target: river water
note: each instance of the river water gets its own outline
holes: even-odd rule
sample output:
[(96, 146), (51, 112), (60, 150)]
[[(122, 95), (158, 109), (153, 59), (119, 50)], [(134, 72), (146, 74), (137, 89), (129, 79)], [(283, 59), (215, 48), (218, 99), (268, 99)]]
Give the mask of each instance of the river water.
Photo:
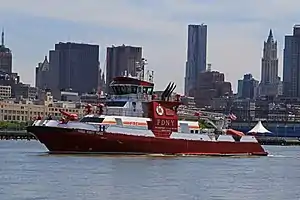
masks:
[(267, 157), (237, 158), (223, 157), (189, 157), (125, 156), (120, 157), (106, 156), (49, 155), (43, 145), (36, 141), (0, 141), (0, 200), (111, 200), (151, 200), (155, 199), (162, 200), (206, 200), (210, 199), (217, 200), (256, 200), (261, 199), (280, 200), (284, 199), (291, 200), (300, 199), (300, 147), (265, 146), (271, 155)]

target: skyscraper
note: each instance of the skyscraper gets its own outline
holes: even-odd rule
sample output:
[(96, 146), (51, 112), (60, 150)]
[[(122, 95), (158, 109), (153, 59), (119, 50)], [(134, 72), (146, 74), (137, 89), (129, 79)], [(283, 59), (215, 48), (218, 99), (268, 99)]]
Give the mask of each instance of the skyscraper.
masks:
[(11, 74), (12, 72), (12, 54), (10, 49), (5, 46), (4, 30), (2, 30), (1, 38), (0, 53), (0, 71)]
[(200, 25), (188, 25), (188, 37), (187, 58), (186, 66), (185, 83), (185, 95), (188, 96), (194, 96), (194, 92), (198, 77), (200, 72), (202, 72), (206, 71), (206, 67), (207, 45), (207, 25), (202, 24)]
[(37, 68), (36, 66), (36, 71), (35, 76), (36, 74), (35, 87), (36, 87), (40, 89), (48, 89), (49, 86), (46, 84), (48, 84), (49, 76), (49, 64), (47, 56), (46, 55), (43, 62), (39, 62)]
[(280, 79), (279, 80), (278, 73), (278, 67), (277, 46), (277, 41), (274, 40), (273, 33), (271, 29), (270, 29), (267, 41), (264, 42), (263, 55), (261, 62), (261, 74), (260, 91), (260, 95), (269, 96), (277, 96), (278, 94), (278, 87)]
[(256, 98), (258, 83), (258, 81), (253, 78), (252, 74), (245, 74), (243, 79), (242, 88), (242, 93), (241, 97), (245, 99), (254, 99)]
[(293, 29), (293, 35), (286, 35), (285, 38), (284, 54), (283, 67), (283, 95), (287, 97), (300, 97), (300, 25), (295, 25)]
[(72, 90), (81, 93), (79, 94), (97, 91), (98, 85), (99, 61), (99, 45), (72, 43), (69, 42), (65, 43), (59, 42), (61, 43), (55, 44), (55, 50), (51, 50), (49, 53), (49, 69), (50, 77), (47, 84), (52, 91), (55, 98), (59, 97), (60, 90)]
[(116, 46), (118, 47), (113, 46), (107, 48), (106, 61), (106, 86), (107, 92), (111, 92), (108, 90), (110, 90), (109, 85), (113, 79), (115, 77), (124, 75), (124, 72), (127, 71), (127, 73), (133, 76), (137, 75), (136, 74), (136, 63), (141, 61), (142, 57), (142, 47), (138, 47), (128, 46), (123, 45), (121, 46)]

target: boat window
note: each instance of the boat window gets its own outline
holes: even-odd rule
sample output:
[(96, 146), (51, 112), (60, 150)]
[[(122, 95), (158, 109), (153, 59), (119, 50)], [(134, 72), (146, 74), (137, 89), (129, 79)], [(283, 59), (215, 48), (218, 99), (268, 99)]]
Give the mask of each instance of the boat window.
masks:
[(80, 122), (84, 122), (97, 123), (103, 123), (101, 122), (105, 119), (104, 118), (94, 117), (85, 117), (81, 119)]
[(148, 93), (148, 87), (143, 87), (143, 93), (146, 94)]
[(118, 95), (121, 93), (120, 88), (121, 87), (115, 86), (115, 94)]
[(148, 94), (151, 95), (152, 95), (153, 91), (153, 87), (150, 87), (148, 90)]
[(112, 86), (112, 90), (115, 95), (117, 92), (115, 86)]
[(190, 133), (194, 133), (194, 130), (191, 130)]
[(139, 87), (135, 86), (131, 86), (131, 90), (133, 90), (130, 92), (136, 94), (137, 92), (137, 88)]
[(126, 87), (122, 86), (117, 87), (119, 88), (119, 93), (120, 95), (124, 93), (125, 93), (125, 88)]
[(124, 107), (124, 105), (128, 102), (124, 101), (113, 101), (109, 102), (110, 101), (106, 102), (106, 106), (111, 107)]
[(152, 95), (153, 91), (153, 87), (143, 87), (143, 93), (145, 94)]
[(112, 89), (113, 87), (113, 91), (115, 95), (121, 95), (132, 94), (136, 94), (137, 92), (137, 88), (139, 87), (135, 86), (113, 86)]
[(125, 86), (125, 90), (124, 94), (130, 94), (131, 92), (131, 86)]

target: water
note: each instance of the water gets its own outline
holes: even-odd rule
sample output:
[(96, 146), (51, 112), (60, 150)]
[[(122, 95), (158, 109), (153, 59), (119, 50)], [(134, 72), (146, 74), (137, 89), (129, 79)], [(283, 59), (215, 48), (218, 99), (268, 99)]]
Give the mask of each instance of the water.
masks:
[(152, 199), (167, 200), (194, 200), (198, 199), (231, 200), (247, 199), (252, 200), (265, 199), (280, 200), (284, 199), (295, 200), (300, 199), (300, 147), (285, 147), (269, 146), (265, 147), (272, 155), (267, 157), (243, 158), (195, 157), (157, 157), (153, 156), (137, 157), (87, 156), (70, 156), (48, 155), (43, 145), (34, 141), (0, 141), (0, 200), (7, 200), (97, 200), (101, 199), (124, 200), (148, 200)]

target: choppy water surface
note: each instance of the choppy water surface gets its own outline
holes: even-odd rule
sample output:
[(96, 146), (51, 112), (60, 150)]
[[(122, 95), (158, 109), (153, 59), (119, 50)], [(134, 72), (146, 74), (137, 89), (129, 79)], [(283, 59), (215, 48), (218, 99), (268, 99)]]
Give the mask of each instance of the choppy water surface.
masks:
[(243, 158), (193, 157), (157, 157), (153, 156), (141, 157), (85, 156), (69, 156), (48, 155), (44, 146), (37, 142), (13, 141), (0, 141), (0, 200), (32, 200), (36, 199), (63, 200), (97, 200), (101, 199), (134, 200), (162, 199), (181, 200), (201, 199), (228, 200), (251, 199), (255, 200), (262, 199), (278, 200), (286, 199), (293, 200), (300, 199), (300, 147), (281, 147), (269, 146), (265, 147), (272, 155), (267, 157)]

